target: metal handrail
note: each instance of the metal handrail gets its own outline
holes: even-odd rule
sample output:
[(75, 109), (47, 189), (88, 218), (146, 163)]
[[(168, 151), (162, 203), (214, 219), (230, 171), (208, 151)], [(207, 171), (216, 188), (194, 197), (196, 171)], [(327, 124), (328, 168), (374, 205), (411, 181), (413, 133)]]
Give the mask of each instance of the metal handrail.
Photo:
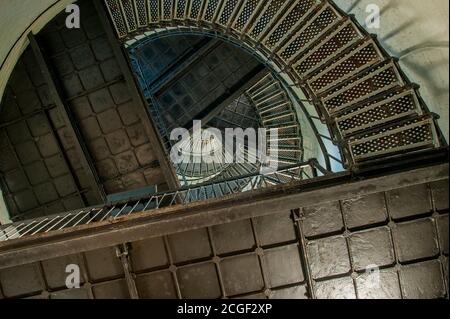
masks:
[(187, 204), (198, 201), (218, 199), (230, 195), (282, 184), (287, 184), (331, 173), (319, 165), (317, 160), (310, 161), (290, 166), (265, 174), (260, 172), (214, 182), (201, 184), (191, 187), (183, 187), (176, 190), (151, 194), (138, 198), (131, 198), (106, 205), (79, 209), (68, 212), (0, 226), (0, 242), (39, 234), (48, 233), (90, 224), (107, 220), (114, 221), (121, 217), (170, 206)]

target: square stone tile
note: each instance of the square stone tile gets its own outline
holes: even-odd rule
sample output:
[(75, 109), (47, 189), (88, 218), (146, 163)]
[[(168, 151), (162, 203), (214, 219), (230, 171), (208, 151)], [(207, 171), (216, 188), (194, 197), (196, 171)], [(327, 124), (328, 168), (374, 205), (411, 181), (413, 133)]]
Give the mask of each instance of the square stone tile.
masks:
[(45, 160), (45, 163), (49, 173), (52, 178), (53, 178), (67, 174), (69, 172), (64, 160), (60, 155), (56, 155), (49, 158)]
[(273, 290), (271, 296), (270, 294), (270, 299), (309, 299), (308, 294), (308, 292), (306, 286), (302, 285), (298, 286), (296, 286), (277, 290)]
[(37, 144), (37, 146), (41, 155), (46, 158), (55, 155), (59, 153), (59, 148), (57, 143), (53, 135), (54, 134), (46, 134), (35, 139)]
[(120, 105), (130, 101), (131, 99), (130, 93), (128, 88), (125, 82), (121, 82), (111, 85), (109, 88), (113, 98), (114, 102), (118, 105)]
[(123, 127), (118, 113), (115, 108), (111, 108), (106, 111), (99, 114), (98, 115), (98, 119), (101, 129), (104, 134), (108, 134), (113, 132)]
[(389, 211), (391, 215), (394, 219), (401, 219), (407, 217), (423, 214), (429, 213), (431, 210), (431, 203), (428, 189), (426, 184), (423, 184), (394, 190), (387, 192), (387, 200), (389, 207)]
[(57, 74), (61, 77), (69, 74), (75, 71), (71, 60), (70, 57), (67, 53), (63, 53), (56, 56), (51, 59), (53, 65), (55, 69)]
[(298, 245), (291, 245), (270, 249), (264, 251), (264, 259), (267, 266), (270, 283), (271, 287), (275, 287), (297, 283), (300, 283), (304, 281), (303, 269), (302, 268)]
[(105, 83), (105, 81), (101, 72), (98, 66), (97, 65), (93, 65), (89, 67), (85, 69), (84, 69), (78, 73), (82, 84), (85, 90), (92, 90), (97, 88), (101, 86)]
[(221, 297), (221, 292), (215, 265), (212, 263), (202, 263), (179, 268), (178, 275), (182, 297), (188, 299), (216, 299)]
[(363, 226), (381, 223), (387, 220), (387, 214), (384, 193), (377, 193), (346, 200), (342, 201), (342, 208), (344, 217), (348, 228), (353, 229)]
[(22, 164), (25, 165), (32, 163), (41, 159), (38, 149), (33, 141), (29, 141), (24, 143), (23, 143), (16, 146), (16, 151), (19, 159)]
[(211, 229), (214, 243), (217, 254), (224, 254), (236, 251), (240, 251), (247, 250), (255, 248), (255, 242), (253, 236), (253, 232), (250, 220), (241, 221), (230, 223), (214, 226)]
[(148, 186), (148, 184), (147, 184), (144, 176), (143, 173), (138, 171), (133, 173), (127, 174), (121, 177), (123, 183), (126, 189), (137, 189), (142, 188)]
[(431, 189), (434, 202), (435, 206), (438, 211), (448, 211), (449, 207), (449, 179), (433, 183), (430, 184)]
[[(74, 28), (75, 29), (70, 29), (64, 30), (67, 32), (60, 32), (61, 38), (62, 38), (64, 42), (66, 47), (71, 48), (78, 46), (86, 41), (86, 38), (82, 29), (78, 29)], [(53, 49), (53, 47), (50, 48)]]
[(12, 192), (16, 192), (22, 190), (23, 190), (29, 187), (29, 183), (26, 175), (20, 170), (16, 170), (5, 174), (5, 180), (9, 190)]
[(77, 74), (76, 73), (72, 73), (68, 75), (61, 78), (62, 90), (65, 95), (70, 98), (73, 97), (77, 96), (83, 93), (84, 91), (83, 87), (79, 78)]
[(41, 184), (33, 188), (37, 198), (40, 204), (43, 204), (55, 201), (59, 198), (58, 194), (52, 182), (48, 182), (48, 183)]
[(17, 95), (16, 99), (18, 105), (23, 115), (31, 113), (34, 111), (41, 109), (41, 106), (39, 98), (37, 93), (35, 89), (30, 89), (32, 90), (27, 90), (20, 93), (22, 94)]
[(76, 98), (69, 102), (69, 105), (72, 111), (75, 115), (78, 120), (84, 119), (92, 115), (92, 110), (90, 104), (90, 103), (87, 97), (83, 96), (83, 97)]
[(208, 235), (206, 229), (199, 229), (191, 231), (175, 234), (168, 236), (168, 240), (173, 259), (175, 263), (198, 259), (201, 258), (210, 257), (212, 253), (210, 247)]
[(5, 172), (19, 168), (19, 164), (11, 150), (4, 148), (0, 150), (2, 155), (0, 158), (0, 170), (4, 172)]
[(363, 270), (374, 265), (381, 267), (395, 263), (395, 258), (389, 227), (382, 227), (380, 228), (373, 229), (352, 234), (349, 239), (351, 256), (353, 267), (357, 270)]
[(150, 168), (144, 170), (144, 175), (148, 185), (158, 185), (158, 191), (163, 191), (162, 186), (165, 182), (166, 184), (164, 175), (161, 168)]
[(2, 286), (3, 293), (7, 298), (16, 297), (24, 295), (29, 295), (38, 293), (45, 290), (44, 284), (41, 276), (38, 264), (28, 264), (6, 269), (0, 270), (0, 282)]
[(449, 255), (449, 215), (442, 215), (437, 218), (438, 231), (439, 233), (440, 247), (442, 251), (445, 255)]
[(115, 160), (117, 168), (120, 174), (124, 175), (125, 174), (133, 172), (139, 169), (139, 165), (137, 161), (136, 157), (133, 151), (127, 151), (125, 152), (115, 156)]
[(352, 278), (348, 277), (343, 277), (345, 278), (341, 278), (315, 283), (315, 295), (317, 299), (356, 299), (355, 289)]
[(134, 124), (140, 121), (140, 120), (136, 112), (136, 107), (135, 107), (133, 102), (128, 102), (117, 107), (117, 109), (124, 125), (129, 125)]
[(142, 166), (146, 166), (157, 160), (157, 158), (155, 152), (152, 147), (150, 143), (147, 143), (140, 146), (135, 149), (135, 154), (140, 165)]
[(24, 190), (14, 196), (14, 200), (16, 204), (21, 212), (25, 212), (34, 208), (38, 207), (38, 203), (36, 197), (32, 191), (30, 190)]
[(100, 113), (111, 108), (115, 107), (114, 101), (113, 101), (110, 93), (108, 89), (104, 88), (105, 89), (98, 90), (89, 94), (88, 97), (90, 101), (93, 111), (97, 113)]
[(394, 270), (383, 270), (376, 272), (366, 272), (362, 274), (356, 278), (356, 285), (359, 299), (401, 299), (401, 294), (398, 276), (397, 272)]
[(107, 59), (114, 57), (114, 53), (109, 43), (107, 38), (106, 37), (101, 37), (92, 42), (92, 48), (95, 55), (98, 61), (103, 61)]
[(85, 205), (83, 201), (80, 197), (81, 196), (75, 196), (67, 198), (66, 198), (62, 200), (62, 202), (64, 206), (64, 211), (69, 211), (85, 207)]
[(37, 137), (45, 135), (51, 132), (51, 128), (49, 124), (45, 115), (41, 114), (37, 114), (27, 120), (31, 133), (33, 137)]
[(430, 299), (443, 298), (445, 294), (445, 291), (441, 268), (439, 261), (434, 260), (427, 262), (405, 266), (401, 269), (400, 274), (401, 285), (403, 293), (404, 299)]
[(342, 216), (339, 202), (328, 202), (320, 205), (304, 208), (304, 215), (302, 227), (305, 237), (312, 237), (341, 231), (343, 228)]
[(324, 278), (330, 276), (348, 273), (351, 269), (349, 256), (345, 238), (341, 236), (338, 236), (312, 241), (307, 244), (307, 251), (311, 270), (311, 274), (314, 279)]
[(148, 138), (145, 131), (144, 126), (140, 123), (138, 123), (126, 128), (131, 144), (134, 146), (139, 146), (143, 144), (148, 142)]
[(95, 299), (129, 299), (130, 297), (127, 285), (125, 279), (117, 280), (94, 285), (92, 289)]
[(160, 272), (151, 273), (143, 275), (138, 275), (136, 278), (136, 284), (137, 288), (140, 298), (147, 299), (176, 299), (177, 297), (175, 286), (173, 281), (172, 274), (168, 271), (162, 271)]
[(264, 284), (260, 268), (258, 257), (252, 253), (247, 255), (242, 255), (223, 259), (220, 264), (220, 268), (222, 273), (225, 289), (227, 296), (238, 295), (262, 290), (264, 288)]
[(428, 257), (436, 256), (439, 252), (437, 234), (434, 220), (428, 218), (425, 219), (398, 224), (396, 228), (393, 231), (393, 237), (396, 244), (398, 257), (401, 262), (405, 262)]
[(77, 190), (75, 185), (70, 175), (63, 175), (65, 176), (58, 177), (54, 179), (54, 187), (55, 185), (57, 191), (61, 197), (65, 197), (66, 196), (75, 193)]
[(107, 194), (111, 194), (118, 193), (125, 191), (125, 189), (123, 183), (120, 179), (114, 179), (116, 180), (111, 180), (104, 182), (105, 191)]
[(35, 162), (33, 163), (28, 165), (24, 167), (26, 173), (28, 177), (28, 179), (31, 183), (33, 185), (37, 185), (47, 181), (51, 178), (50, 177), (46, 167), (43, 162)]
[(100, 67), (104, 77), (105, 81), (112, 81), (118, 79), (122, 76), (122, 73), (119, 66), (118, 65), (116, 59), (112, 58), (104, 61), (100, 64)]
[(89, 293), (87, 289), (83, 288), (78, 288), (80, 289), (68, 289), (56, 292), (50, 294), (50, 299), (65, 300), (63, 299), (76, 300), (90, 299)]
[(101, 161), (108, 158), (109, 157), (111, 157), (111, 153), (107, 144), (104, 138), (100, 138), (90, 142), (89, 147), (91, 154), (92, 158), (96, 161)]
[(163, 238), (159, 237), (136, 242), (132, 242), (131, 259), (134, 271), (141, 271), (163, 266), (167, 266), (169, 262), (165, 249)]
[(261, 245), (263, 246), (276, 244), (285, 242), (294, 241), (297, 239), (294, 221), (292, 220), (290, 212), (282, 212), (274, 214), (260, 217), (254, 219), (255, 227)]
[(90, 140), (98, 138), (102, 136), (102, 132), (98, 123), (97, 119), (94, 117), (90, 117), (86, 119), (81, 121), (81, 130), (86, 139)]
[[(85, 68), (94, 64), (95, 64), (95, 58), (88, 44), (84, 44), (70, 51), (71, 57), (75, 67), (77, 70), (81, 70)], [(68, 34), (68, 32), (63, 32), (63, 34)]]
[(85, 255), (88, 271), (90, 279), (96, 281), (108, 278), (114, 278), (123, 275), (123, 269), (122, 264), (120, 260), (117, 256), (116, 251), (114, 247), (105, 248), (93, 251), (86, 252)]
[(117, 131), (106, 136), (106, 140), (109, 147), (113, 155), (119, 154), (129, 149), (130, 149), (131, 145), (130, 146), (130, 141), (125, 130), (122, 129)]

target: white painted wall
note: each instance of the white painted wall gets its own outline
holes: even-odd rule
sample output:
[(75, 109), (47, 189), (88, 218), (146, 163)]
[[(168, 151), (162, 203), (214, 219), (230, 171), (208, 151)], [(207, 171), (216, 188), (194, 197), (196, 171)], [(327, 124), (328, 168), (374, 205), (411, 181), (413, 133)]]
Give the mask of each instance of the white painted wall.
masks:
[(10, 223), (9, 215), (4, 201), (3, 195), (1, 189), (0, 191), (0, 225), (2, 225)]

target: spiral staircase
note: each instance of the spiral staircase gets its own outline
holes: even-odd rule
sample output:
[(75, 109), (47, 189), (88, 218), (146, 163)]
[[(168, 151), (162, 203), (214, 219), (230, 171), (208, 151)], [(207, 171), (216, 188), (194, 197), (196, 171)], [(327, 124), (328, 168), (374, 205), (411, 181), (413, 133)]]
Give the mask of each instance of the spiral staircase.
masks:
[[(389, 56), (374, 37), (367, 32), (354, 18), (341, 11), (332, 1), (306, 0), (244, 0), (190, 0), (104, 0), (119, 39), (124, 42), (139, 40), (146, 33), (162, 29), (190, 32), (195, 29), (205, 33), (219, 34), (258, 52), (279, 69), (279, 73), (288, 77), (295, 87), (299, 88), (306, 97), (314, 106), (321, 119), (329, 128), (334, 143), (339, 146), (346, 166), (356, 168), (363, 164), (397, 155), (440, 147), (445, 143), (435, 123), (435, 117), (429, 111), (421, 98), (417, 85), (410, 82), (400, 68), (396, 59)], [(275, 99), (275, 86), (267, 77), (253, 93), (263, 117), (263, 124), (269, 127), (278, 121), (291, 120), (288, 110), (281, 105), (276, 109), (265, 103), (266, 97)], [(300, 151), (292, 138), (298, 127), (285, 127), (282, 137), (287, 149), (280, 149), (281, 158), (289, 163)]]

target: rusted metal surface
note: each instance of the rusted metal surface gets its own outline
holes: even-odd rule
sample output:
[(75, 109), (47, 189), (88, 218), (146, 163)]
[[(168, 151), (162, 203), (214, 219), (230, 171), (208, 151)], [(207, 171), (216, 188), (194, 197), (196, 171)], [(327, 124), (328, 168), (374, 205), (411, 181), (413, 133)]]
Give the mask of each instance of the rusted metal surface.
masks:
[(291, 185), (282, 185), (273, 188), (247, 193), (237, 194), (223, 199), (194, 203), (187, 205), (170, 207), (119, 218), (111, 221), (106, 221), (93, 225), (82, 226), (73, 230), (66, 230), (13, 240), (0, 244), (0, 267), (6, 267), (38, 260), (45, 257), (50, 258), (132, 241), (205, 227), (239, 220), (251, 217), (268, 215), (318, 203), (347, 199), (414, 185), (443, 180), (448, 177), (448, 164), (419, 169), (412, 171), (358, 181), (349, 181), (350, 174), (346, 173), (331, 177), (324, 177), (311, 181), (306, 181)]
[[(5, 298), (29, 297), (34, 298), (155, 298), (379, 298), (443, 298), (447, 297), (448, 266), (448, 163), (374, 178), (353, 180), (344, 174), (316, 181), (234, 196), (218, 202), (192, 204), (187, 207), (177, 207), (126, 218), (113, 224), (72, 234), (61, 234), (52, 239), (45, 235), (23, 243), (30, 250), (22, 248), (18, 240), (0, 248), (0, 280)], [(64, 285), (66, 264), (79, 264), (83, 275), (80, 289), (66, 289)], [(375, 284), (370, 269), (375, 269), (379, 282)], [(31, 256), (31, 247), (36, 254)]]

